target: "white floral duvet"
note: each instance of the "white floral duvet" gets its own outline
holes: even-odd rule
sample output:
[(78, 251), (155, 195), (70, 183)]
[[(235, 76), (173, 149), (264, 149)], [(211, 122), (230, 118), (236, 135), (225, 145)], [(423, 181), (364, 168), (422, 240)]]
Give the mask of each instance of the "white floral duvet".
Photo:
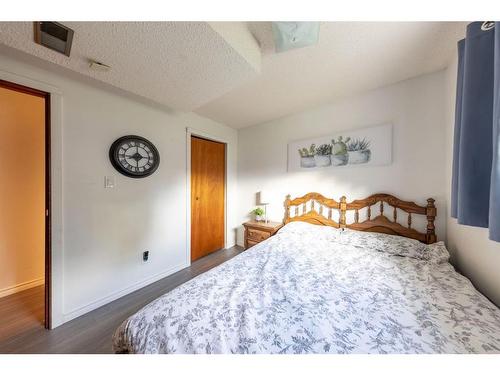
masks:
[(143, 353), (500, 353), (500, 310), (473, 288), (469, 280), (458, 274), (448, 262), (448, 254), (442, 243), (427, 246), (401, 237), (349, 231), (343, 232), (332, 228), (291, 222), (276, 235), (217, 267), (189, 281), (154, 301), (126, 320), (115, 333), (113, 343), (115, 352)]

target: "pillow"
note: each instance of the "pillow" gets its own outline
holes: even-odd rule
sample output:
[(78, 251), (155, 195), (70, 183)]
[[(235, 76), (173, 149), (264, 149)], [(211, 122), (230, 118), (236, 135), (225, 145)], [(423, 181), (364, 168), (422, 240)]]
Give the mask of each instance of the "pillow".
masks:
[(391, 235), (382, 233), (357, 231), (353, 230), (345, 229), (339, 237), (339, 242), (362, 248), (370, 249), (394, 255), (419, 259), (428, 260), (430, 257), (428, 253), (429, 252), (428, 245), (424, 244), (417, 240), (395, 235)]
[(330, 226), (310, 224), (310, 223), (299, 221), (292, 221), (281, 228), (278, 232), (278, 234), (291, 235), (302, 235), (305, 233), (312, 234), (317, 237), (332, 240), (332, 241), (337, 240), (340, 235), (341, 230)]
[(434, 263), (445, 263), (449, 261), (450, 255), (443, 241), (440, 241), (429, 245), (425, 245), (428, 249), (427, 256), (427, 260)]

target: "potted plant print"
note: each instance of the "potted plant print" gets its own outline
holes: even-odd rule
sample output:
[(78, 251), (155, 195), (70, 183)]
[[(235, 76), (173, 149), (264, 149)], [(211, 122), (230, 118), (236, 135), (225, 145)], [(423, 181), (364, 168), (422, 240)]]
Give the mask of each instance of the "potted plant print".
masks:
[(346, 165), (348, 161), (349, 155), (348, 155), (346, 143), (347, 143), (351, 140), (348, 136), (344, 141), (342, 136), (339, 136), (337, 140), (332, 139), (332, 145), (333, 145), (332, 149), (331, 164), (335, 166), (339, 166)]
[(369, 148), (370, 144), (371, 143), (364, 138), (361, 140), (359, 139), (351, 140), (347, 145), (348, 158), (349, 164), (361, 164), (366, 163), (370, 160), (371, 156), (371, 151)]
[(264, 219), (263, 214), (264, 216), (264, 210), (262, 208), (258, 207), (251, 211), (251, 213), (255, 215), (255, 220), (258, 221), (263, 221)]
[(311, 144), (310, 148), (308, 149), (304, 147), (304, 148), (298, 150), (299, 153), (301, 158), (300, 162), (300, 166), (303, 168), (312, 168), (316, 166), (315, 159), (314, 160), (315, 150), (315, 144)]
[(325, 167), (331, 165), (332, 144), (321, 144), (316, 150), (316, 152), (314, 156), (316, 167)]

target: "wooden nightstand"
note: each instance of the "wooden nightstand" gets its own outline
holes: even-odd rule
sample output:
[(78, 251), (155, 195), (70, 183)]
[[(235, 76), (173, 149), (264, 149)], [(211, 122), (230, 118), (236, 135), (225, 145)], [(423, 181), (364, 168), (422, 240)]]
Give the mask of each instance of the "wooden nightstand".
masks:
[(243, 224), (245, 228), (245, 249), (249, 248), (260, 242), (261, 242), (275, 234), (283, 225), (282, 223), (278, 222), (273, 222), (269, 221), (268, 223), (262, 222), (250, 221)]

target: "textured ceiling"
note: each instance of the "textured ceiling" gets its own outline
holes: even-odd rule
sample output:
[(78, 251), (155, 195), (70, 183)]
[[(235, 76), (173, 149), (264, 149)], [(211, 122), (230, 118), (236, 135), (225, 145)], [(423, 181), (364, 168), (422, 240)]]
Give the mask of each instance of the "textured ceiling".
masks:
[[(75, 31), (70, 58), (34, 43), (33, 22), (1, 22), (0, 27), (0, 43), (15, 48), (117, 87), (166, 105), (173, 109), (189, 111), (227, 92), (249, 79), (257, 76), (260, 66), (256, 66), (255, 58), (250, 62), (240, 53), (221, 35), (225, 29), (237, 33), (226, 27), (217, 32), (206, 22), (63, 22)], [(112, 67), (110, 72), (102, 72), (89, 69), (89, 59), (95, 59)], [(253, 40), (257, 51), (259, 46)], [(251, 50), (252, 45), (245, 50)]]
[(451, 58), (456, 52), (456, 42), (464, 35), (465, 23), (449, 22), (396, 23), (384, 22), (379, 23), (361, 22), (327, 22), (320, 25), (319, 44), (282, 53), (274, 53), (270, 22), (250, 23), (250, 29), (261, 44), (262, 56), (261, 75), (246, 82), (227, 94), (210, 102), (198, 109), (197, 113), (237, 128), (265, 122), (323, 104), (336, 98), (376, 88), (430, 72), (440, 70), (447, 66)]
[[(450, 22), (393, 23), (387, 22), (321, 22), (318, 45), (275, 54), (270, 22), (63, 22), (76, 31), (70, 58), (34, 43), (32, 22), (0, 22), (0, 43), (177, 110), (195, 111), (199, 114), (236, 128), (262, 123), (326, 103), (336, 98), (372, 89), (441, 69), (447, 66), (456, 49), (456, 43), (464, 33), (466, 23)], [(108, 73), (89, 69), (89, 59), (95, 59), (113, 67)]]

